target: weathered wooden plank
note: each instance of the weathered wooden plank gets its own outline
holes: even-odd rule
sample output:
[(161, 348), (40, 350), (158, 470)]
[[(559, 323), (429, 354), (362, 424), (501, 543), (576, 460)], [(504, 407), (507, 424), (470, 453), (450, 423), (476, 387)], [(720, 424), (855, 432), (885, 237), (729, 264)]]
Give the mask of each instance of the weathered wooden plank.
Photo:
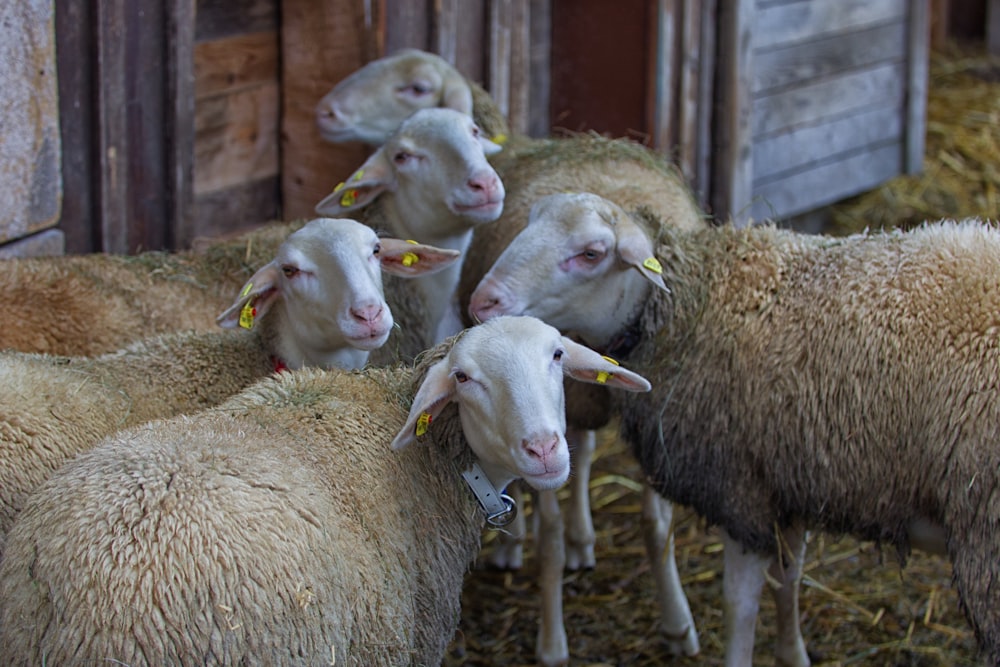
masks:
[(532, 137), (541, 137), (550, 134), (550, 111), (551, 63), (550, 59), (551, 47), (551, 9), (550, 0), (530, 0), (530, 89), (529, 96), (530, 114), (528, 132)]
[(696, 180), (698, 153), (697, 135), (698, 119), (702, 111), (699, 107), (699, 71), (702, 66), (701, 23), (701, 0), (683, 0), (683, 25), (681, 39), (681, 46), (684, 57), (680, 60), (679, 85), (677, 93), (678, 101), (677, 108), (678, 112), (677, 161), (687, 181), (692, 184)]
[(715, 215), (723, 220), (731, 217), (736, 224), (744, 224), (748, 221), (752, 192), (752, 143), (751, 120), (755, 112), (751, 90), (753, 69), (752, 34), (755, 29), (755, 3), (751, 0), (734, 0), (719, 4), (718, 18), (719, 32), (719, 117), (716, 123), (716, 168), (713, 177), (714, 186), (712, 203)]
[(45, 230), (0, 246), (0, 259), (23, 257), (62, 256), (66, 250), (64, 231), (58, 229), (47, 229)]
[[(427, 50), (432, 49), (431, 29), (429, 17), (432, 16), (432, 0), (385, 0), (386, 28), (384, 44), (386, 53), (392, 53), (402, 48), (417, 48)], [(330, 16), (331, 10), (344, 12), (342, 0), (327, 3), (335, 7), (324, 6), (319, 14)], [(303, 0), (293, 0), (298, 3)]]
[(761, 7), (757, 16), (757, 27), (753, 36), (753, 49), (763, 50), (796, 42), (807, 41), (828, 34), (843, 32), (882, 23), (902, 20), (906, 17), (908, 0), (804, 0), (799, 2)]
[(873, 188), (879, 184), (901, 173), (903, 162), (902, 150), (897, 142), (862, 152), (841, 161), (822, 165), (810, 170), (803, 170), (789, 178), (775, 181), (754, 190), (750, 214), (754, 220), (781, 219), (820, 207)]
[(212, 41), (245, 33), (264, 32), (277, 32), (279, 28), (279, 0), (197, 0), (197, 12), (194, 37), (196, 42)]
[(519, 134), (528, 133), (530, 114), (530, 101), (529, 96), (531, 75), (529, 46), (530, 34), (530, 19), (529, 0), (512, 0), (510, 34), (511, 38), (508, 71), (509, 106), (508, 121), (512, 129)]
[(271, 176), (259, 180), (243, 182), (226, 189), (213, 191), (197, 196), (194, 201), (194, 217), (200, 221), (193, 237), (185, 239), (185, 245), (189, 246), (199, 237), (216, 237), (240, 231), (266, 221), (279, 218), (280, 186), (280, 176)]
[(81, 253), (93, 252), (100, 247), (96, 232), (95, 194), (92, 186), (96, 175), (94, 169), (95, 125), (91, 49), (95, 43), (93, 14), (96, 3), (56, 2), (55, 7), (60, 128), (62, 155), (63, 202), (60, 218), (60, 227), (65, 233), (66, 252)]
[(813, 123), (822, 118), (852, 113), (872, 104), (902, 104), (906, 72), (902, 63), (890, 63), (825, 79), (819, 82), (784, 91), (777, 94), (763, 96), (754, 98), (752, 127), (753, 137), (784, 130), (795, 125)]
[(673, 156), (678, 141), (676, 101), (677, 83), (681, 66), (679, 61), (681, 57), (679, 33), (683, 28), (683, 13), (681, 4), (670, 0), (657, 0), (653, 3), (654, 21), (653, 47), (651, 51), (650, 71), (653, 80), (650, 85), (649, 102), (651, 117), (647, 124), (651, 135), (651, 144), (655, 149)]
[(852, 115), (797, 128), (759, 140), (754, 144), (753, 155), (754, 188), (758, 188), (771, 181), (788, 176), (792, 172), (851, 153), (855, 153), (869, 146), (893, 141), (902, 144), (904, 132), (902, 110), (899, 104), (868, 109)]
[(106, 252), (125, 254), (130, 250), (128, 231), (129, 220), (127, 198), (129, 171), (128, 167), (127, 100), (125, 93), (126, 67), (125, 37), (126, 33), (125, 0), (100, 0), (97, 4), (96, 20), (97, 50), (96, 97), (97, 137), (96, 156), (98, 160), (97, 211), (100, 222), (99, 235), (99, 247)]
[(986, 43), (989, 53), (996, 56), (1000, 56), (1000, 0), (987, 0), (986, 33)]
[(279, 36), (275, 30), (238, 35), (195, 45), (194, 50), (195, 92), (196, 98), (229, 93), (268, 82), (277, 82), (280, 77), (279, 52)]
[(239, 90), (229, 95), (216, 95), (199, 100), (195, 118), (194, 194), (198, 195), (217, 190), (229, 188), (244, 182), (278, 174), (280, 169), (278, 137), (279, 127), (280, 90), (277, 81)]
[(504, 116), (510, 118), (510, 64), (512, 45), (512, 30), (513, 0), (495, 0), (490, 3), (488, 22), (488, 67), (487, 88)]
[(929, 0), (914, 0), (911, 6), (909, 45), (907, 65), (906, 120), (906, 132), (904, 162), (905, 173), (919, 173), (922, 169), (925, 149), (926, 117), (928, 91), (929, 63)]
[(483, 38), (487, 13), (485, 0), (450, 0), (453, 4), (453, 10), (456, 16), (454, 23), (454, 58), (449, 60), (464, 74), (479, 83), (485, 82), (487, 76), (486, 63), (487, 56)]
[(755, 66), (753, 89), (755, 94), (774, 92), (779, 88), (799, 85), (806, 81), (872, 65), (889, 60), (901, 61), (905, 58), (908, 45), (907, 25), (905, 21), (897, 21), (869, 28), (817, 39), (780, 48), (755, 53)]
[(712, 188), (712, 169), (714, 138), (712, 132), (712, 122), (715, 97), (715, 76), (717, 41), (717, 0), (703, 0), (701, 28), (702, 34), (702, 65), (700, 71), (700, 109), (697, 132), (698, 158), (696, 177), (692, 185), (701, 205), (707, 209)]
[[(362, 146), (329, 144), (322, 139), (316, 127), (314, 112), (316, 104), (334, 85), (366, 62), (380, 40), (378, 33), (380, 22), (377, 10), (366, 12), (363, 4), (349, 0), (329, 0), (320, 4), (310, 0), (284, 0), (282, 4), (281, 61), (282, 70), (281, 133), (282, 216), (288, 219), (315, 216), (314, 207), (340, 181), (361, 164), (369, 150)], [(393, 27), (398, 17), (392, 2), (387, 8), (387, 30)]]
[(167, 215), (164, 233), (165, 247), (173, 249), (182, 247), (182, 240), (193, 224), (193, 200), (195, 112), (194, 36), (195, 28), (196, 0), (167, 0), (165, 13), (167, 68), (165, 80), (166, 118), (163, 139), (165, 146), (164, 184)]

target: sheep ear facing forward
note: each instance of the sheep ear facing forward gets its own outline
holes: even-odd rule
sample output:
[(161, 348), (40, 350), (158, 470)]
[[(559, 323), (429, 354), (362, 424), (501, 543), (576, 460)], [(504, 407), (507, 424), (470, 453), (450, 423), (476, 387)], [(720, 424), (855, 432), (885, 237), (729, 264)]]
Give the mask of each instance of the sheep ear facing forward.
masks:
[(635, 392), (647, 392), (651, 390), (651, 384), (642, 376), (620, 366), (608, 357), (604, 357), (588, 347), (579, 344), (564, 336), (562, 341), (566, 351), (566, 355), (563, 360), (563, 370), (564, 374), (576, 380), (596, 384), (600, 384)]
[(216, 322), (220, 327), (229, 329), (241, 326), (248, 329), (252, 328), (254, 319), (265, 314), (276, 301), (279, 295), (277, 287), (280, 268), (277, 263), (272, 261), (261, 268), (252, 276), (242, 288), (236, 301), (227, 309), (217, 317)]
[(379, 148), (347, 180), (337, 185), (331, 193), (316, 205), (315, 210), (318, 214), (334, 217), (343, 217), (344, 213), (362, 208), (372, 202), (382, 193), (395, 188), (395, 179), (384, 148)]
[(410, 277), (435, 273), (455, 263), (461, 256), (461, 252), (456, 250), (439, 248), (433, 246), (392, 238), (379, 238), (380, 247), (379, 258), (382, 271), (394, 275), (404, 277)]

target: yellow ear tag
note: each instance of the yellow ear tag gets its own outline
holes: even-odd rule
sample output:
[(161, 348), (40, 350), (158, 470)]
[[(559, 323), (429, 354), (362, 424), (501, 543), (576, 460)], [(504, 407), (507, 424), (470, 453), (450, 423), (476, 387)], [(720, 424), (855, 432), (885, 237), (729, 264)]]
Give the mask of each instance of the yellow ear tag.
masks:
[(364, 174), (364, 170), (362, 169), (358, 169), (352, 177), (352, 180), (356, 181), (360, 181), (363, 178)]
[(643, 266), (653, 272), (658, 274), (662, 274), (662, 267), (658, 260), (654, 257), (649, 257), (643, 261)]
[[(596, 376), (596, 382), (600, 384), (605, 384), (612, 375), (611, 373), (604, 371), (599, 371)], [(607, 356), (602, 355), (602, 358), (616, 366), (621, 365), (616, 360)]]
[(427, 431), (432, 418), (429, 413), (423, 412), (418, 418), (416, 425), (415, 432), (416, 436), (423, 436)]
[(413, 253), (407, 252), (403, 254), (403, 256), (401, 261), (404, 267), (409, 267), (418, 262), (419, 260), (418, 256)]
[(253, 287), (253, 283), (249, 281), (240, 294), (241, 298), (246, 296), (249, 294)]
[(491, 141), (499, 145), (503, 145), (508, 139), (507, 135), (500, 133), (502, 134), (498, 134), (491, 138)]
[(354, 205), (357, 198), (358, 190), (352, 189), (345, 192), (340, 201), (341, 205), (345, 207), (349, 207)]
[(252, 300), (245, 304), (240, 313), (239, 322), (239, 326), (246, 329), (252, 329), (257, 312)]
[(333, 191), (333, 193), (337, 193), (338, 192), (345, 187), (345, 182), (342, 181), (336, 185)]

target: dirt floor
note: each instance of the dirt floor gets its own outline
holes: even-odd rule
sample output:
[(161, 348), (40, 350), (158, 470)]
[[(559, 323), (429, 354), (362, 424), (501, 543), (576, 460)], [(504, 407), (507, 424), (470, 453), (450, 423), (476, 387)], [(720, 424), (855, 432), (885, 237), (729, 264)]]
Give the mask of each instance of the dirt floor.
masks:
[[(658, 628), (659, 615), (640, 528), (639, 469), (609, 430), (603, 433), (594, 465), (591, 484), (597, 542), (595, 570), (565, 574), (564, 608), (572, 666), (723, 665), (721, 547), (716, 530), (708, 529), (692, 514), (682, 509), (676, 533), (678, 565), (700, 634), (701, 654), (691, 659), (667, 656)], [(811, 539), (801, 597), (801, 622), (809, 653), (815, 665), (954, 666), (979, 664), (975, 642), (950, 585), (951, 567), (945, 559), (915, 553), (902, 569), (892, 551), (848, 538), (819, 534)], [(877, 190), (831, 208), (832, 233), (849, 233), (863, 229), (913, 225), (928, 219), (974, 216), (996, 220), (1000, 213), (1000, 62), (972, 52), (934, 53), (931, 64), (926, 163), (922, 174), (897, 178)], [(468, 576), (460, 628), (445, 665), (533, 665), (538, 618), (538, 594), (531, 538), (526, 543), (525, 568), (515, 573), (476, 568)], [(774, 605), (765, 594), (758, 626), (755, 665), (773, 665)], [(487, 552), (493, 537), (486, 536)]]

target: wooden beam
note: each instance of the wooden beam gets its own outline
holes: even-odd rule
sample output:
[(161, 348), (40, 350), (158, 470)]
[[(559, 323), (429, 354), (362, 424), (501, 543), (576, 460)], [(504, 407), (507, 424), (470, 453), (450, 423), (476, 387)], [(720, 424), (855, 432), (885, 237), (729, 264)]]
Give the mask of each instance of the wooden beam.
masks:
[(986, 17), (986, 36), (985, 34), (987, 48), (990, 54), (996, 56), (1000, 56), (1000, 0), (987, 0)]
[(930, 0), (913, 0), (910, 4), (907, 76), (906, 115), (906, 133), (903, 166), (904, 172), (912, 174), (922, 171), (925, 148), (926, 120), (928, 92), (930, 33)]
[(195, 97), (194, 42), (196, 18), (196, 0), (166, 0), (166, 71), (165, 83), (166, 113), (164, 137), (165, 151), (166, 246), (172, 248), (186, 247), (193, 237), (193, 183), (195, 131)]
[(125, 0), (98, 0), (97, 5), (96, 28), (97, 57), (95, 82), (97, 86), (96, 102), (97, 118), (96, 155), (98, 166), (96, 195), (99, 218), (99, 248), (106, 252), (127, 253), (129, 249), (127, 197), (128, 177), (128, 143), (125, 86), (126, 72), (125, 35), (126, 31)]

